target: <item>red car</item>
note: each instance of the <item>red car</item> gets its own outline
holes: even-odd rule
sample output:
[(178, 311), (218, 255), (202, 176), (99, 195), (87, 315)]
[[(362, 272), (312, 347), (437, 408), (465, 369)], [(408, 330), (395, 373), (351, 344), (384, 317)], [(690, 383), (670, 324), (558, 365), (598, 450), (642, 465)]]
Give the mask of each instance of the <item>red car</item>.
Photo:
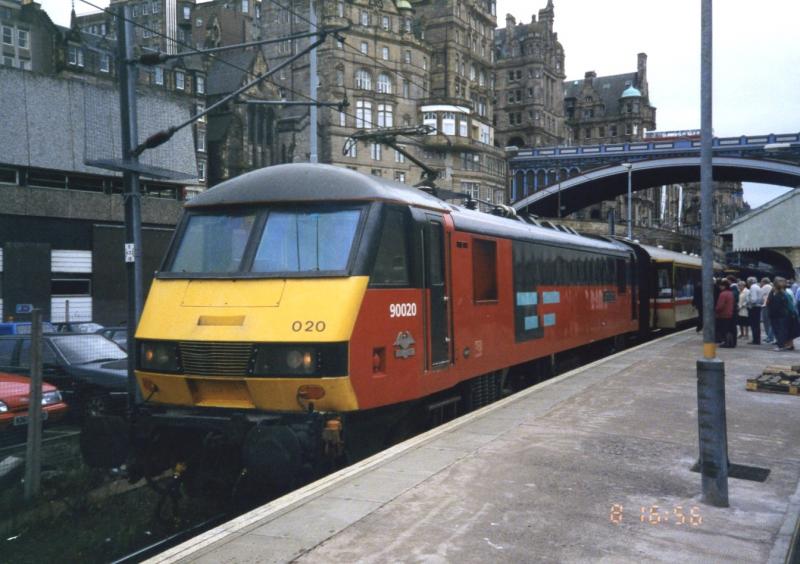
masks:
[[(0, 372), (0, 432), (9, 429), (21, 429), (27, 425), (30, 384), (29, 377)], [(68, 408), (64, 402), (58, 389), (54, 386), (45, 382), (43, 386), (42, 401), (42, 409), (43, 419), (48, 422), (52, 422), (61, 418), (66, 412)]]

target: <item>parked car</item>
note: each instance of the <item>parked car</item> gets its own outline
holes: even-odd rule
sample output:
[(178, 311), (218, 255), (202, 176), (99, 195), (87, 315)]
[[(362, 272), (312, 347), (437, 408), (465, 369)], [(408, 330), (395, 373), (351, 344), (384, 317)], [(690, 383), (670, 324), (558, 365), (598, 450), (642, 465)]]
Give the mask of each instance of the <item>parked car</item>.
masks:
[[(0, 432), (23, 429), (27, 426), (30, 386), (29, 378), (24, 376), (0, 372)], [(42, 393), (42, 418), (49, 423), (57, 422), (67, 412), (68, 408), (57, 388), (44, 381)]]
[(86, 321), (75, 321), (71, 322), (59, 322), (54, 324), (58, 333), (98, 333), (103, 329), (103, 325), (94, 322)]
[(106, 327), (96, 332), (114, 341), (122, 349), (127, 351), (127, 342), (128, 336), (127, 327), (123, 326), (116, 327)]
[[(127, 397), (127, 354), (114, 342), (98, 334), (46, 334), (42, 338), (42, 359), (44, 379), (58, 386), (64, 398), (72, 409), (86, 415), (120, 412), (125, 408)], [(30, 336), (24, 335), (0, 336), (0, 371), (27, 374), (30, 368)]]
[[(31, 322), (4, 322), (0, 324), (0, 335), (31, 334)], [(51, 333), (56, 332), (56, 328), (51, 322), (44, 321), (42, 324), (42, 329), (44, 333)]]

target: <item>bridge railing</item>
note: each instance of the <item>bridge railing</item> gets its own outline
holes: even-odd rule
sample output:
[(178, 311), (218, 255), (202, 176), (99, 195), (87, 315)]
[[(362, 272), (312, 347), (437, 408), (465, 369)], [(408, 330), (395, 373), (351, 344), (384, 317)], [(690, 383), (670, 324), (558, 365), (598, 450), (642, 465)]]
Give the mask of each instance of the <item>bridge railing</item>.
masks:
[[(593, 156), (622, 153), (638, 153), (651, 151), (655, 152), (673, 149), (691, 149), (700, 147), (700, 139), (659, 139), (603, 145), (573, 146), (559, 146), (521, 149), (513, 159), (537, 157), (548, 158), (559, 156), (572, 157), (580, 155)], [(712, 146), (718, 148), (747, 147), (757, 147), (777, 143), (793, 143), (800, 142), (800, 133), (790, 133), (788, 134), (774, 134), (732, 137), (717, 137), (713, 139)]]

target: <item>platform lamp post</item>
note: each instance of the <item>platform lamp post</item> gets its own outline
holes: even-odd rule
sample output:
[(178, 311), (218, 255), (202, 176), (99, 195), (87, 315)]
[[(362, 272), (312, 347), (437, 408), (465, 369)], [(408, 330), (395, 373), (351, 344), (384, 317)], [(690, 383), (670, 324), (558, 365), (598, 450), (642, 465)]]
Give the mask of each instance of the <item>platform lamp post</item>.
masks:
[(729, 463), (727, 453), (727, 442), (724, 363), (716, 357), (713, 292), (713, 217), (712, 96), (712, 0), (701, 0), (701, 150), (700, 155), (701, 199), (701, 247), (703, 322), (703, 358), (697, 361), (697, 387), (699, 454), (699, 469), (701, 474), (702, 500), (706, 503), (719, 507), (728, 507), (728, 481)]
[(631, 240), (633, 239), (632, 222), (632, 163), (625, 162), (621, 165), (627, 172), (627, 238)]

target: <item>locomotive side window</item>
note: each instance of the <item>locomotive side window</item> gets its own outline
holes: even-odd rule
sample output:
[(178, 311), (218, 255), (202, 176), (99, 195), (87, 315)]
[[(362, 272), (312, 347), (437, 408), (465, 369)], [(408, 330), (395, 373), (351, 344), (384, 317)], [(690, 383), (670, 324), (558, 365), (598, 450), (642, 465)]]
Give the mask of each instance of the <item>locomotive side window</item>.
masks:
[(346, 270), (354, 237), (359, 223), (360, 211), (351, 209), (333, 211), (311, 210), (272, 211), (268, 214), (266, 223), (251, 271), (261, 273), (332, 271), (341, 271)]
[(239, 271), (246, 246), (256, 217), (254, 213), (246, 214), (222, 213), (211, 215), (194, 215), (189, 217), (171, 267), (171, 272), (204, 273), (231, 273)]
[(628, 263), (623, 259), (616, 259), (616, 269), (617, 287), (618, 293), (623, 294), (627, 292), (627, 280), (628, 274), (627, 269)]
[(408, 230), (404, 214), (400, 209), (387, 208), (375, 263), (370, 281), (370, 286), (409, 286), (408, 238)]
[(473, 297), (475, 302), (497, 301), (498, 297), (497, 278), (497, 245), (495, 241), (479, 239), (473, 239), (472, 244)]

